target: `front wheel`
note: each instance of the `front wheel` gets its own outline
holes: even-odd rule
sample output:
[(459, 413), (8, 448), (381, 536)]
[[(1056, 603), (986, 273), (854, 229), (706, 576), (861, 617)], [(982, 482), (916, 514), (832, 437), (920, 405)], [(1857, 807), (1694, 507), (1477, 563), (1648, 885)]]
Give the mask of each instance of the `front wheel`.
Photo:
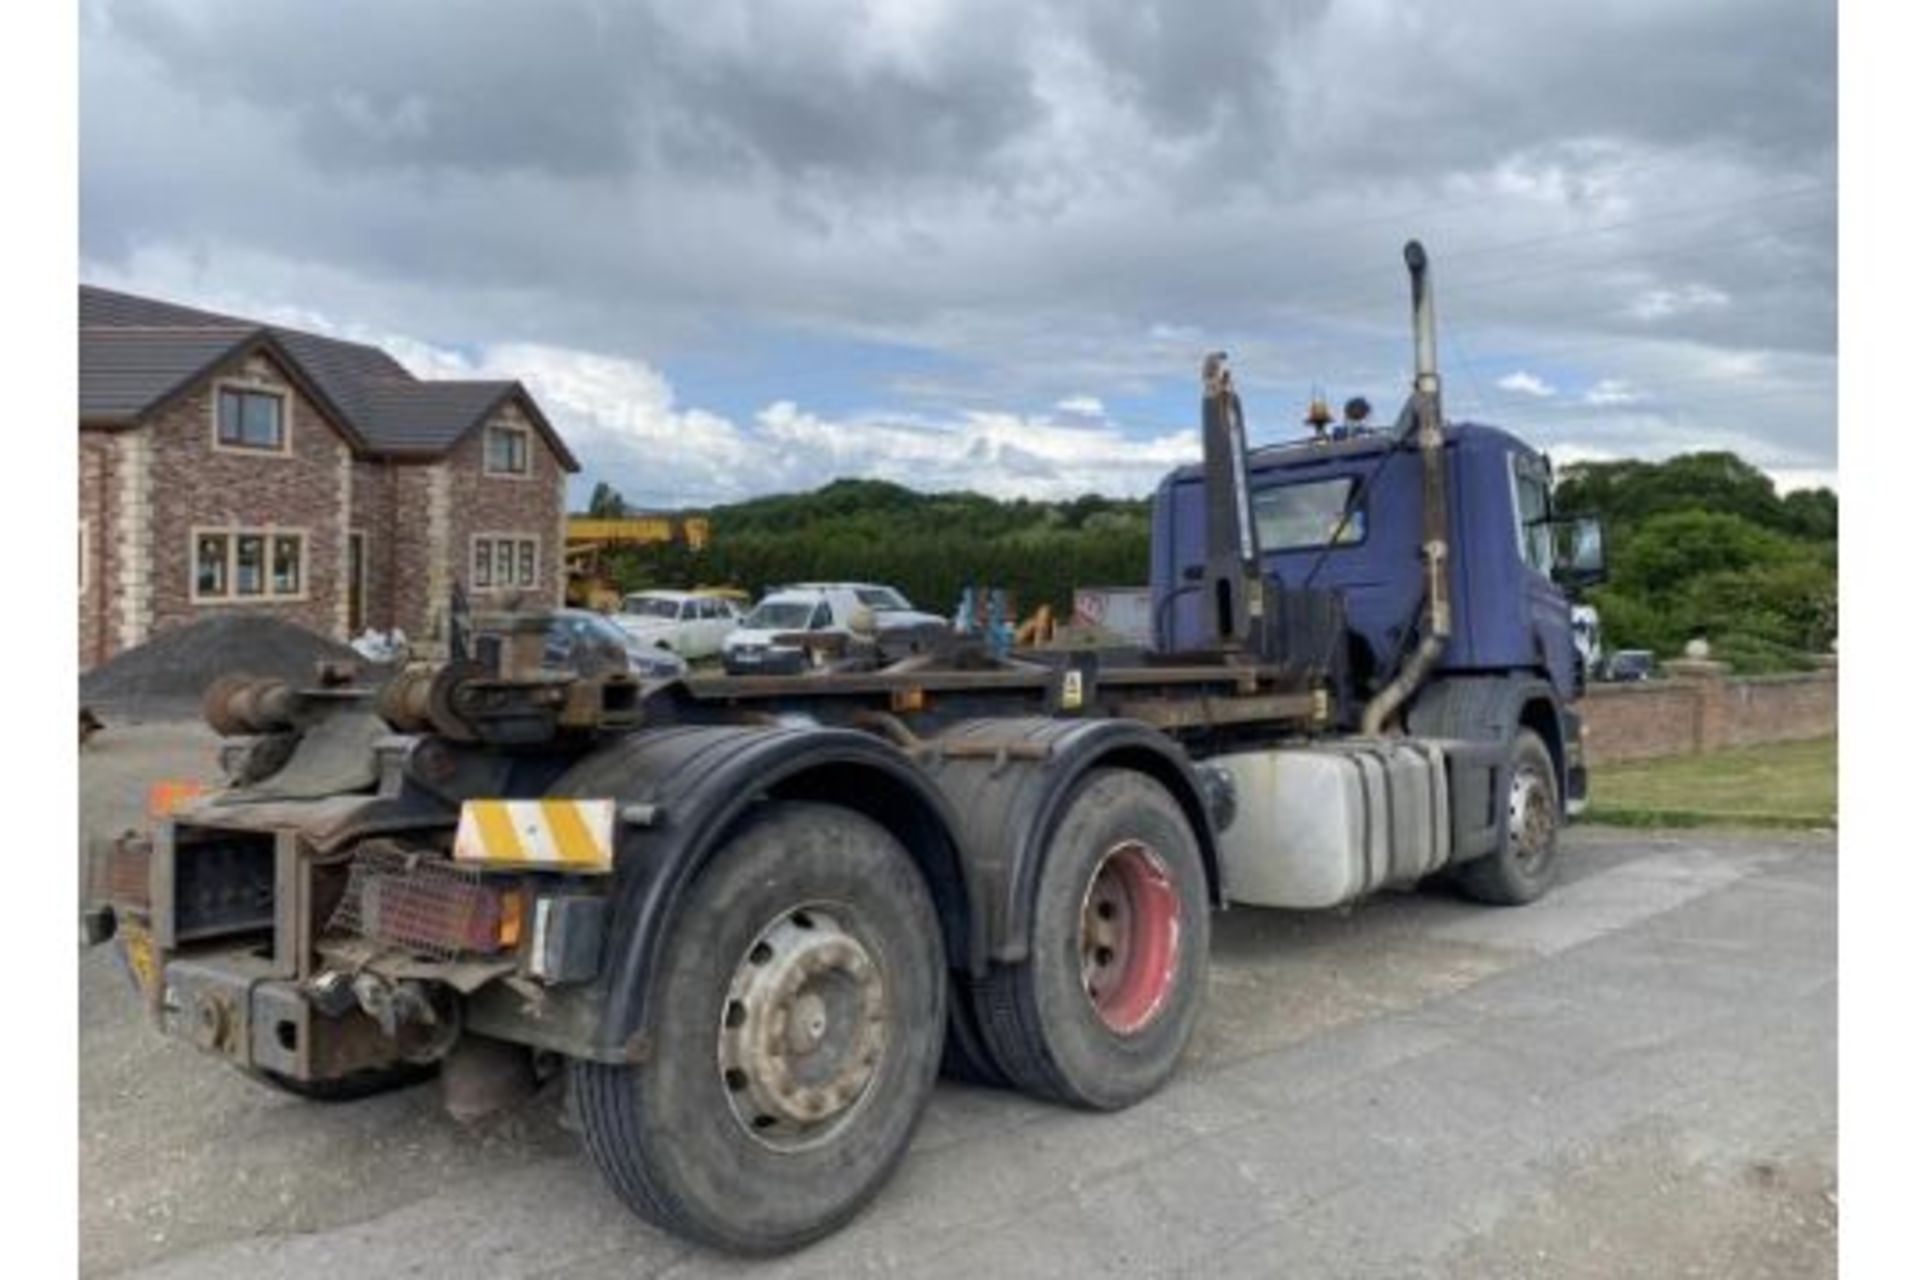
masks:
[(1472, 899), (1498, 905), (1521, 905), (1539, 899), (1552, 885), (1557, 875), (1557, 843), (1560, 807), (1556, 768), (1546, 745), (1533, 730), (1522, 728), (1515, 733), (1510, 754), (1505, 840), (1498, 851), (1459, 866), (1454, 879), (1461, 892)]
[(892, 834), (858, 813), (830, 805), (779, 801), (752, 815), (700, 873), (680, 904), (651, 993), (651, 1059), (637, 1067), (575, 1062), (570, 1067), (587, 1149), (617, 1195), (640, 1216), (685, 1237), (730, 1251), (763, 1254), (789, 1250), (834, 1231), (877, 1193), (904, 1154), (933, 1087), (941, 1056), (947, 984), (941, 928), (928, 888), (909, 855)]
[(1045, 851), (1033, 903), (1030, 957), (1022, 964), (996, 967), (974, 989), (974, 1006), (993, 1061), (1015, 1086), (1032, 1095), (1101, 1111), (1125, 1108), (1154, 1092), (1172, 1075), (1197, 1023), (1204, 995), (1209, 942), (1210, 906), (1200, 845), (1183, 810), (1166, 788), (1148, 776), (1128, 770), (1099, 768), (1080, 781)]

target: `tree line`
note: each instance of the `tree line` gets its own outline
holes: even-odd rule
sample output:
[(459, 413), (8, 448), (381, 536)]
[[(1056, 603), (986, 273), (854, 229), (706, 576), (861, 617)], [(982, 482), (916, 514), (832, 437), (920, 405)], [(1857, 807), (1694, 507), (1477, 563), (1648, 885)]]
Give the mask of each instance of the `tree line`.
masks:
[(1142, 585), (1147, 580), (1149, 503), (1089, 495), (1069, 501), (999, 500), (969, 492), (921, 493), (887, 481), (842, 479), (809, 493), (775, 495), (710, 509), (710, 541), (698, 552), (679, 541), (619, 549), (609, 554), (607, 566), (623, 590), (694, 585), (733, 586), (757, 596), (780, 584), (802, 581), (873, 581), (895, 586), (923, 610), (951, 615), (965, 587), (1000, 588), (1023, 615), (1045, 602), (1058, 611), (1069, 610), (1075, 588), (1100, 585)]
[(1658, 462), (1624, 461), (1572, 464), (1561, 470), (1555, 489), (1555, 506), (1561, 513), (1598, 515), (1608, 542), (1608, 578), (1586, 594), (1600, 614), (1603, 638), (1608, 648), (1643, 648), (1662, 656), (1676, 656), (1695, 635), (1708, 640), (1714, 656), (1745, 672), (1806, 668), (1830, 648), (1838, 629), (1838, 496), (1829, 488), (1778, 493), (1768, 475), (1729, 452), (1700, 452)]

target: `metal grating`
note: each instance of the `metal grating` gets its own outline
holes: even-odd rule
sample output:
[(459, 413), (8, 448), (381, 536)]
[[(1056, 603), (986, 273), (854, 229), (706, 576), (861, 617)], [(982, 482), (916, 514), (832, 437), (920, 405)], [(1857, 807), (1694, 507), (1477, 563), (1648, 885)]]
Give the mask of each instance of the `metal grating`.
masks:
[(150, 872), (152, 848), (145, 840), (122, 839), (114, 843), (106, 859), (106, 900), (117, 906), (145, 909), (150, 906)]
[(328, 928), (404, 949), (429, 958), (449, 961), (500, 950), (502, 895), (484, 883), (478, 871), (453, 864), (444, 857), (382, 845), (359, 852), (351, 864), (348, 884)]

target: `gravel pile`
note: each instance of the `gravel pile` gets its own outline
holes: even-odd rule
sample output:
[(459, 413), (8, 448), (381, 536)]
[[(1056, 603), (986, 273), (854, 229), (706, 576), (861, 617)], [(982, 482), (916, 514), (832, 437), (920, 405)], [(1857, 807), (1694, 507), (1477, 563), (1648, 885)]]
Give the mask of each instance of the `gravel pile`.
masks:
[(265, 616), (242, 614), (216, 614), (184, 626), (171, 628), (82, 675), (79, 692), (81, 705), (139, 719), (196, 714), (205, 689), (220, 675), (235, 674), (284, 679), (297, 684), (312, 684), (318, 660), (360, 661), (351, 648), (294, 624)]

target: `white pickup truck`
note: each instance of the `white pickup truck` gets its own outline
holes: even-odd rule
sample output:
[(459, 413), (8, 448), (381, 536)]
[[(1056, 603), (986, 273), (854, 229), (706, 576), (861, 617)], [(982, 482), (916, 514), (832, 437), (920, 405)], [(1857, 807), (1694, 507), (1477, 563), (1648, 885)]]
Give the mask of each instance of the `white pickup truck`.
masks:
[(628, 594), (611, 620), (640, 643), (673, 651), (689, 661), (718, 654), (724, 638), (738, 626), (741, 620), (732, 602), (724, 597), (680, 591), (653, 590)]

